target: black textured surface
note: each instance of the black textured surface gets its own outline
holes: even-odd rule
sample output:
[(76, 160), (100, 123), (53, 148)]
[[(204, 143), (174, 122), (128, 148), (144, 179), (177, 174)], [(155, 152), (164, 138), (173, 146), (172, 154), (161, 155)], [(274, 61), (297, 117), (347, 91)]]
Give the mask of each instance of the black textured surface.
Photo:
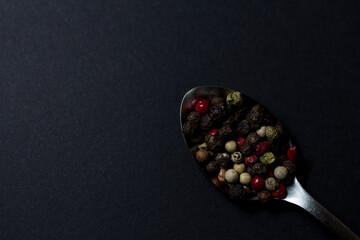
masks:
[(268, 107), (288, 127), (301, 151), (303, 168), (299, 178), (310, 194), (358, 233), (360, 228), (359, 182), (360, 168), (359, 156), (360, 136), (360, 73), (359, 69), (360, 41), (360, 1), (212, 1), (80, 1), (0, 0), (0, 239), (291, 239), (333, 239), (324, 227), (301, 209), (284, 203), (261, 205), (240, 206), (233, 203), (208, 184), (193, 162), (184, 144), (179, 126), (179, 107), (183, 95), (192, 87), (205, 84), (220, 85), (243, 91)]

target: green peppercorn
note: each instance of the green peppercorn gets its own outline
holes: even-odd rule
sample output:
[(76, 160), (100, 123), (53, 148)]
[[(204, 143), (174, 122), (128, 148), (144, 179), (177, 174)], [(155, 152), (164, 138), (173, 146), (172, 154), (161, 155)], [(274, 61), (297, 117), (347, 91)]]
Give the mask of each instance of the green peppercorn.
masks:
[(279, 137), (278, 133), (274, 127), (270, 126), (266, 126), (265, 132), (266, 134), (266, 138), (267, 136), (268, 140), (270, 143), (274, 141), (273, 140)]
[(231, 154), (231, 160), (235, 163), (241, 163), (243, 158), (241, 153), (239, 152), (235, 152)]
[(260, 157), (260, 161), (265, 164), (270, 164), (274, 162), (275, 160), (275, 156), (272, 152), (268, 152), (266, 153), (262, 156)]
[(241, 93), (239, 91), (235, 91), (230, 93), (227, 95), (226, 101), (228, 105), (237, 106), (241, 105), (243, 101), (243, 97)]

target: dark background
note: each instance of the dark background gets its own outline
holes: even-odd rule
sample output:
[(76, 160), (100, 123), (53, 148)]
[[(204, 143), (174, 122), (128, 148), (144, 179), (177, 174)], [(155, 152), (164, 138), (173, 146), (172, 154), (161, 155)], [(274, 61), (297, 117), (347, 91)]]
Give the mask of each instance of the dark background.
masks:
[(190, 1), (90, 1), (0, 0), (0, 239), (333, 239), (328, 230), (300, 208), (284, 203), (236, 205), (211, 186), (195, 165), (184, 144), (179, 124), (179, 108), (182, 97), (190, 88), (204, 84), (220, 85), (240, 90), (261, 102), (285, 123), (301, 152), (302, 170), (298, 176), (307, 191), (356, 232), (360, 233), (359, 177), (360, 173), (359, 151), (360, 145), (360, 73), (359, 69), (360, 39), (360, 1), (220, 1), (216, 0)]

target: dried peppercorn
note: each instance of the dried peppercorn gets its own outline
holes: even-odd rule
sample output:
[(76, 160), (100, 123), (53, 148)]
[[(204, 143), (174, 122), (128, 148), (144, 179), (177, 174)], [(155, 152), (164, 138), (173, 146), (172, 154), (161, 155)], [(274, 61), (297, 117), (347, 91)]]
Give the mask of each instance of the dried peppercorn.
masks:
[(279, 184), (279, 188), (275, 191), (271, 193), (274, 197), (281, 198), (281, 199), (286, 197), (287, 193), (285, 186), (283, 184)]
[(275, 156), (272, 152), (268, 152), (266, 153), (262, 156), (260, 157), (260, 161), (265, 164), (270, 164), (274, 162), (275, 160)]
[(241, 153), (246, 156), (250, 155), (252, 152), (251, 146), (247, 143), (246, 143), (242, 145), (239, 150), (240, 150)]
[(245, 136), (249, 133), (250, 129), (249, 125), (247, 121), (244, 121), (240, 122), (236, 130), (237, 132), (240, 136)]
[(250, 184), (251, 182), (252, 177), (251, 176), (248, 172), (243, 172), (245, 173), (240, 174), (239, 180), (241, 184), (246, 185)]
[(265, 137), (266, 135), (266, 128), (267, 127), (263, 126), (259, 128), (256, 132), (261, 138)]
[(225, 178), (226, 169), (221, 168), (218, 175), (218, 178), (220, 182), (225, 182), (226, 181)]
[(209, 114), (206, 114), (202, 116), (200, 121), (200, 125), (201, 129), (205, 130), (209, 130), (212, 127), (213, 121)]
[(231, 154), (231, 160), (235, 163), (241, 163), (243, 159), (242, 154), (239, 152), (235, 152)]
[(210, 162), (206, 165), (206, 169), (208, 173), (213, 174), (217, 173), (219, 170), (219, 166), (217, 162), (216, 161), (212, 161)]
[(270, 146), (270, 143), (267, 141), (265, 141), (260, 143), (256, 146), (256, 150), (255, 155), (261, 155), (265, 153), (269, 150)]
[(210, 136), (215, 135), (218, 133), (218, 129), (215, 129), (211, 131), (210, 130), (209, 135), (212, 135)]
[(286, 167), (282, 166), (279, 166), (275, 168), (274, 171), (274, 175), (277, 179), (281, 180), (285, 179), (288, 175), (288, 171)]
[(231, 141), (226, 142), (225, 146), (225, 150), (228, 152), (232, 153), (236, 151), (237, 149), (237, 145), (235, 141), (231, 140)]
[(285, 135), (285, 131), (281, 123), (278, 122), (274, 127), (279, 134), (281, 136)]
[(233, 169), (230, 169), (226, 171), (225, 176), (226, 181), (230, 183), (234, 183), (234, 182), (238, 181), (239, 177), (238, 173)]
[(266, 137), (267, 137), (269, 142), (272, 143), (274, 139), (275, 139), (279, 137), (278, 133), (274, 127), (270, 126), (266, 126)]
[(220, 106), (213, 106), (215, 107), (211, 107), (209, 113), (210, 111), (210, 116), (213, 120), (217, 120), (223, 116), (224, 116), (225, 112), (224, 107)]
[(258, 160), (257, 156), (256, 155), (252, 155), (250, 156), (245, 158), (244, 163), (248, 166), (253, 166)]
[(208, 135), (209, 137), (207, 138), (206, 145), (210, 150), (215, 151), (220, 151), (223, 147), (223, 143), (220, 137), (217, 135), (210, 136)]
[(285, 160), (287, 161), (283, 161), (282, 164), (288, 171), (290, 175), (291, 174), (295, 173), (296, 169), (296, 165), (293, 161), (289, 160)]
[(255, 149), (258, 143), (259, 145), (260, 141), (260, 136), (256, 133), (251, 133), (247, 136), (246, 141), (249, 145), (250, 144), (251, 147)]
[(287, 157), (288, 155), (289, 160), (294, 161), (297, 159), (297, 150), (296, 146), (293, 146), (289, 148), (287, 152)]
[(239, 173), (240, 174), (244, 172), (245, 172), (246, 166), (244, 163), (239, 163), (241, 164), (235, 164), (233, 165), (233, 169)]
[(240, 136), (240, 138), (239, 136), (236, 140), (236, 142), (239, 149), (245, 142), (246, 144), (246, 139), (245, 138)]
[(221, 137), (224, 141), (226, 141), (230, 139), (234, 136), (234, 132), (231, 127), (230, 125), (224, 125), (223, 127), (219, 129), (219, 132), (218, 132)]
[(184, 134), (190, 136), (192, 136), (196, 130), (197, 128), (197, 124), (191, 121), (187, 121), (187, 122), (183, 124), (183, 129), (182, 129)]
[(226, 101), (228, 105), (237, 106), (241, 105), (243, 101), (243, 98), (241, 93), (237, 91), (235, 91), (230, 93), (229, 93), (226, 98)]
[(258, 176), (255, 176), (251, 181), (251, 185), (253, 189), (259, 191), (257, 190), (261, 190), (264, 186), (264, 179)]
[(214, 96), (216, 97), (212, 98), (211, 102), (210, 103), (211, 106), (223, 106), (223, 107), (225, 106), (225, 102), (224, 98)]
[(231, 167), (233, 163), (230, 158), (230, 155), (227, 153), (220, 153), (216, 156), (216, 160), (220, 168), (228, 169), (231, 168)]
[(251, 111), (253, 112), (248, 113), (246, 117), (246, 119), (248, 122), (250, 128), (253, 129), (257, 129), (262, 125), (263, 119), (263, 115), (259, 112), (255, 111)]
[(271, 196), (272, 196), (270, 192), (266, 190), (264, 190), (259, 192), (258, 191), (257, 196), (260, 201), (260, 202), (264, 203), (268, 202), (271, 198)]
[(209, 154), (206, 150), (202, 149), (201, 149), (197, 151), (196, 155), (196, 159), (200, 162), (206, 162), (209, 158)]
[(244, 197), (245, 191), (243, 187), (239, 184), (235, 184), (234, 186), (231, 186), (228, 192), (229, 195), (232, 200), (236, 201), (240, 200)]
[(255, 175), (262, 175), (266, 173), (267, 171), (267, 170), (264, 164), (260, 163), (255, 163), (252, 167), (252, 171), (253, 171)]
[(204, 99), (202, 99), (198, 101), (195, 106), (195, 110), (201, 114), (205, 114), (208, 110), (209, 106), (208, 100)]
[(270, 177), (266, 179), (265, 182), (265, 186), (267, 190), (271, 191), (275, 191), (277, 188), (278, 190), (279, 184), (274, 177)]
[(196, 123), (200, 121), (201, 117), (201, 116), (197, 111), (193, 111), (192, 113), (191, 111), (187, 117), (187, 120), (190, 121), (194, 122)]

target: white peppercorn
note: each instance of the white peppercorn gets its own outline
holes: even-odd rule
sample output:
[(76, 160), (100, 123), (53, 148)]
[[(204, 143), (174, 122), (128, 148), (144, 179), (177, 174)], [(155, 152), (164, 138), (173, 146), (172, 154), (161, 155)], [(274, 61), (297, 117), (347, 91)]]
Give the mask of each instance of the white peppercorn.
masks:
[(241, 164), (234, 164), (233, 169), (239, 173), (239, 174), (243, 174), (241, 173), (245, 172), (246, 168), (246, 165), (243, 163), (239, 163)]
[(230, 169), (226, 171), (225, 176), (226, 181), (232, 183), (237, 181), (239, 176), (238, 177), (238, 173), (233, 169)]
[(274, 175), (277, 179), (281, 180), (285, 179), (288, 175), (288, 169), (287, 171), (286, 167), (282, 166), (279, 166), (275, 168), (274, 171)]
[(225, 147), (225, 149), (226, 151), (231, 153), (236, 151), (237, 147), (237, 145), (235, 141), (233, 140), (226, 142)]
[(259, 136), (263, 138), (264, 137), (266, 136), (266, 128), (267, 127), (263, 126), (261, 128), (256, 131), (256, 132)]
[(245, 184), (243, 185), (247, 185), (250, 184), (251, 180), (251, 175), (249, 173), (245, 172), (239, 175), (241, 176), (239, 177), (240, 183)]

